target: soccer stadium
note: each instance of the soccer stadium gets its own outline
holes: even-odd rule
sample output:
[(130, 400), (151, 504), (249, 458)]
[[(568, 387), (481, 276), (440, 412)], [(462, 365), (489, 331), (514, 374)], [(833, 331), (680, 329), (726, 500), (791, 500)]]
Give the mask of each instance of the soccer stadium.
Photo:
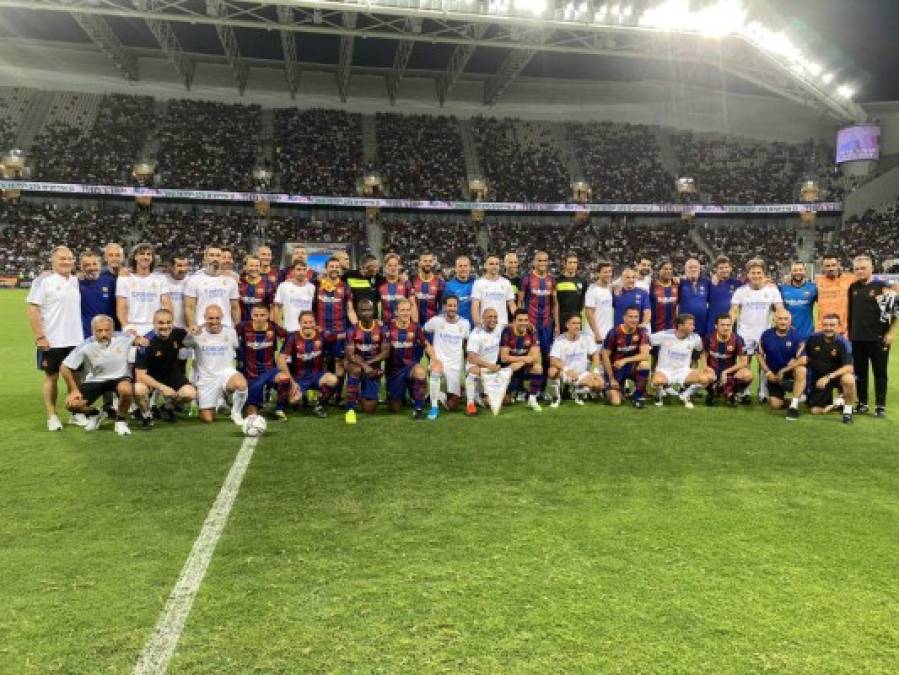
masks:
[(899, 668), (899, 366), (889, 352), (899, 330), (899, 7), (881, 0), (0, 0), (0, 403), (4, 422), (0, 458), (0, 673), (895, 673)]

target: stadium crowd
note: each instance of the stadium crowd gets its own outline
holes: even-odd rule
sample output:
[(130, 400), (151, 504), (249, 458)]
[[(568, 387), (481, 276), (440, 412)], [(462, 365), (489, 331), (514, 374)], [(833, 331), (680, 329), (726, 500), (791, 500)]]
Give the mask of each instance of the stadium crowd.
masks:
[[(424, 219), (383, 221), (381, 225), (383, 229), (384, 239), (383, 249), (385, 254), (390, 253), (400, 254), (405, 259), (415, 259), (422, 251), (430, 251), (434, 254), (440, 270), (451, 271), (454, 259), (460, 255), (468, 255), (475, 270), (479, 269), (483, 259), (478, 233), (479, 226), (469, 222), (441, 223), (429, 222)], [(439, 231), (439, 237), (435, 237), (435, 231)]]
[(740, 269), (751, 259), (757, 257), (763, 258), (768, 264), (768, 273), (775, 278), (779, 277), (782, 269), (797, 257), (795, 230), (782, 225), (766, 224), (745, 223), (722, 225), (701, 224), (698, 232), (717, 254), (727, 253)]
[(377, 170), (386, 184), (387, 194), (395, 199), (452, 200), (461, 199), (466, 176), (462, 144), (458, 129), (458, 120), (451, 116), (405, 115), (390, 113), (378, 113), (376, 117), (378, 148), (378, 158), (371, 168)]
[(845, 259), (860, 255), (868, 255), (874, 260), (877, 268), (881, 269), (886, 261), (899, 259), (899, 200), (865, 212), (860, 216), (853, 217), (843, 225), (839, 245)]

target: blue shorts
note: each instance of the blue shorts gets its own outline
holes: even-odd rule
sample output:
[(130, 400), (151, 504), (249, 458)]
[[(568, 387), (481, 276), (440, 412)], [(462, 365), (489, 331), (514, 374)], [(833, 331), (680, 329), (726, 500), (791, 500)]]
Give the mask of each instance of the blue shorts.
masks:
[(612, 368), (615, 380), (619, 386), (623, 386), (627, 380), (636, 381), (636, 363), (631, 362), (619, 369)]
[(345, 350), (346, 342), (345, 338), (330, 337), (323, 340), (322, 345), (323, 356), (329, 360), (343, 360), (345, 356)]
[(319, 383), (324, 374), (323, 372), (312, 372), (299, 377), (293, 377), (294, 381), (298, 386), (303, 394), (310, 390), (314, 390), (318, 391), (320, 388)]
[(511, 392), (517, 392), (526, 391), (525, 383), (525, 379), (529, 377), (531, 373), (531, 365), (527, 365), (514, 372), (511, 377), (508, 389)]
[(360, 384), (360, 395), (362, 399), (378, 401), (380, 397), (381, 377), (380, 375), (376, 377), (362, 377)]
[(280, 371), (278, 368), (267, 370), (254, 379), (248, 379), (248, 392), (247, 405), (261, 406), (264, 401), (265, 388), (273, 385), (274, 379)]
[(549, 354), (554, 340), (554, 329), (553, 324), (548, 324), (550, 325), (536, 327), (536, 334), (539, 341), (541, 354), (545, 357)]
[(388, 399), (392, 401), (400, 401), (404, 400), (406, 393), (410, 390), (412, 381), (412, 371), (416, 364), (407, 366), (395, 372), (389, 372), (387, 375), (387, 385)]

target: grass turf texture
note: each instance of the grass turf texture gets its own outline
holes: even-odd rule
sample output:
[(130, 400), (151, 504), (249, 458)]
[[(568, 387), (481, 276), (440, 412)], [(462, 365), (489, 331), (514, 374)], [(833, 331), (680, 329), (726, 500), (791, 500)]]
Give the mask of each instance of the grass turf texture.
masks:
[[(348, 428), (337, 413), (324, 422), (304, 415), (270, 427), (258, 447), (172, 662), (171, 672), (759, 672), (894, 672), (899, 661), (899, 458), (896, 419), (860, 418), (845, 428), (837, 415), (789, 423), (762, 408), (616, 409), (568, 405), (538, 415), (519, 406), (497, 417), (444, 414), (435, 424), (380, 413)], [(70, 426), (60, 434), (46, 433), (21, 292), (0, 293), (0, 405), (6, 421), (0, 460), (0, 609), (0, 670), (8, 672), (128, 672), (144, 644), (242, 440), (227, 420), (205, 427), (192, 419), (120, 440), (107, 428), (92, 435)], [(899, 411), (899, 392), (893, 383), (890, 397)]]

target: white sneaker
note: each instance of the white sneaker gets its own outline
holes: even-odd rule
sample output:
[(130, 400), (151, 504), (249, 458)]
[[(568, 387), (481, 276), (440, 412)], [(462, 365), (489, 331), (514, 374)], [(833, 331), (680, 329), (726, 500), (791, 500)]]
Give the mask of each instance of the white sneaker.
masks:
[(97, 415), (88, 418), (87, 424), (85, 425), (84, 430), (87, 432), (92, 432), (97, 430), (103, 422), (107, 419), (107, 415), (104, 411), (100, 411)]
[(679, 397), (682, 401), (685, 408), (689, 409), (693, 409), (694, 405), (688, 396), (682, 393)]
[(530, 395), (527, 400), (527, 404), (529, 408), (530, 408), (536, 412), (542, 412), (542, 408), (539, 403), (535, 395)]
[(572, 398), (573, 398), (574, 403), (579, 406), (581, 406), (586, 405), (580, 396), (576, 394), (574, 394)]
[(550, 408), (555, 409), (559, 407), (561, 403), (561, 399), (560, 397), (556, 397), (551, 399), (551, 401), (549, 405)]
[(114, 430), (117, 435), (122, 436), (131, 435), (131, 431), (126, 421), (116, 421), (114, 426)]
[(47, 419), (47, 426), (49, 431), (59, 431), (63, 430), (63, 426), (58, 416), (54, 415)]
[(85, 427), (88, 422), (88, 418), (82, 413), (75, 413), (70, 416), (68, 420), (68, 424), (77, 426), (81, 427)]
[(243, 425), (244, 419), (239, 410), (232, 410), (230, 414), (231, 418), (235, 425), (241, 426)]

